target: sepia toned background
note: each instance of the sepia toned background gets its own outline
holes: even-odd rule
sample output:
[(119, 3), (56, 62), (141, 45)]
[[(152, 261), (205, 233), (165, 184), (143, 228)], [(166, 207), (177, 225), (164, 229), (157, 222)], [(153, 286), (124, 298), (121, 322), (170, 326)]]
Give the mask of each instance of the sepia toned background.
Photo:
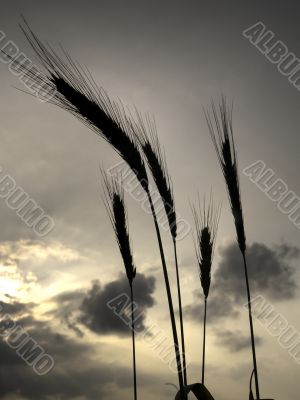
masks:
[[(247, 315), (243, 307), (246, 300), (243, 275), (224, 183), (201, 109), (224, 94), (234, 102), (233, 121), (239, 161), (249, 256), (249, 267), (253, 296), (261, 295), (299, 331), (300, 230), (242, 173), (242, 169), (260, 159), (299, 196), (299, 120), (300, 93), (241, 33), (260, 20), (300, 58), (298, 8), (295, 2), (275, 3), (254, 1), (250, 3), (234, 1), (125, 1), (12, 1), (1, 2), (0, 30), (26, 54), (34, 60), (34, 55), (18, 25), (23, 14), (35, 32), (57, 50), (61, 43), (78, 62), (88, 67), (95, 79), (114, 98), (120, 98), (126, 105), (154, 115), (174, 186), (177, 213), (192, 224), (190, 203), (212, 190), (216, 199), (223, 204), (213, 268), (213, 280), (209, 313), (206, 384), (217, 400), (238, 400), (247, 398), (252, 365)], [(132, 398), (131, 334), (106, 306), (106, 302), (128, 287), (111, 226), (101, 199), (102, 192), (99, 165), (109, 168), (121, 161), (108, 145), (70, 115), (21, 92), (24, 86), (9, 70), (6, 64), (0, 63), (1, 90), (0, 95), (0, 155), (1, 177), (8, 174), (55, 220), (55, 227), (45, 238), (39, 238), (0, 197), (0, 303), (55, 360), (55, 367), (48, 375), (40, 377), (2, 340), (0, 344), (0, 398), (6, 400), (83, 400)], [(161, 266), (152, 220), (128, 194), (127, 199), (133, 251), (138, 272), (137, 300), (145, 314), (143, 321), (145, 328), (153, 321), (170, 337), (171, 333)], [(201, 369), (202, 313), (200, 283), (191, 233), (178, 243), (190, 382), (199, 382)], [(297, 400), (300, 366), (265, 328), (256, 322), (258, 362), (263, 398)], [(142, 340), (137, 339), (138, 390), (143, 400), (174, 399), (175, 388), (165, 383), (177, 384), (177, 377)], [(167, 232), (163, 236), (175, 300), (175, 280), (171, 241)]]

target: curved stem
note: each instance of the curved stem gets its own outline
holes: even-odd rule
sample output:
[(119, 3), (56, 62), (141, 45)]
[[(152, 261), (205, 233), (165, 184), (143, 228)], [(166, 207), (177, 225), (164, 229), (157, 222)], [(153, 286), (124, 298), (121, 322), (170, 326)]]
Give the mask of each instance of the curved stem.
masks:
[(187, 386), (187, 376), (186, 367), (185, 346), (184, 332), (183, 317), (182, 307), (181, 294), (180, 282), (179, 273), (178, 262), (177, 251), (176, 240), (177, 239), (173, 238), (173, 242), (175, 259), (176, 275), (177, 280), (178, 300), (179, 306), (180, 326), (181, 332), (182, 352), (182, 361), (183, 371), (184, 385)]
[(242, 252), (244, 264), (245, 277), (246, 281), (247, 292), (248, 308), (249, 318), (250, 328), (251, 338), (252, 352), (253, 360), (254, 376), (255, 380), (256, 394), (257, 400), (260, 400), (259, 386), (258, 377), (257, 365), (256, 356), (255, 341), (252, 316), (251, 298), (249, 281), (248, 274), (247, 264), (246, 259), (245, 252)]
[(137, 400), (137, 387), (136, 368), (136, 358), (135, 343), (134, 316), (134, 312), (133, 293), (132, 282), (130, 282), (130, 286), (131, 302), (131, 315), (132, 323), (131, 327), (132, 331), (132, 337), (133, 357), (133, 367), (134, 385), (134, 400)]
[(205, 296), (204, 311), (204, 322), (203, 339), (203, 347), (202, 364), (202, 384), (204, 384), (205, 376), (205, 358), (206, 340), (206, 326), (207, 308), (207, 299)]
[(156, 215), (150, 192), (148, 191), (147, 193), (150, 206), (153, 217), (154, 222), (157, 236), (159, 247), (163, 270), (164, 277), (166, 289), (170, 315), (173, 337), (175, 353), (177, 368), (178, 378), (181, 395), (182, 400), (186, 399), (183, 382), (181, 361), (179, 344), (176, 326), (175, 317), (172, 298), (169, 281), (167, 268), (165, 260), (164, 252), (161, 237)]

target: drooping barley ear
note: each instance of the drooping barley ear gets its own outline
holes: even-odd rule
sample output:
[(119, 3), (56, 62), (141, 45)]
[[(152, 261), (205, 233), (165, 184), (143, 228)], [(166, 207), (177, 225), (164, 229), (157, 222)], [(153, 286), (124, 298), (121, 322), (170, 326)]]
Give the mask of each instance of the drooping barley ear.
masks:
[(256, 356), (255, 339), (253, 325), (251, 303), (251, 297), (246, 256), (246, 240), (239, 182), (237, 156), (234, 141), (232, 119), (232, 108), (227, 106), (225, 97), (223, 97), (217, 110), (213, 102), (211, 106), (212, 112), (204, 111), (209, 130), (222, 170), (225, 180), (229, 197), (232, 212), (235, 224), (237, 236), (237, 241), (242, 254), (247, 292), (248, 308), (250, 329), (252, 350), (253, 365), (257, 400), (260, 400), (259, 383)]
[(145, 120), (136, 109), (136, 122), (132, 118), (133, 131), (139, 142), (143, 152), (157, 188), (161, 197), (168, 220), (170, 232), (173, 241), (177, 286), (179, 312), (181, 335), (181, 344), (184, 382), (185, 386), (187, 385), (187, 378), (186, 363), (184, 329), (180, 282), (178, 262), (176, 238), (177, 236), (177, 225), (173, 187), (170, 176), (168, 172), (165, 153), (160, 144), (157, 133), (156, 125), (154, 119), (147, 115)]
[(24, 24), (21, 28), (45, 70), (45, 73), (28, 68), (16, 59), (12, 59), (16, 68), (27, 78), (38, 86), (43, 86), (44, 91), (50, 91), (53, 95), (49, 102), (71, 113), (96, 133), (107, 141), (131, 168), (147, 195), (150, 205), (158, 241), (167, 295), (174, 342), (180, 391), (183, 399), (185, 398), (183, 384), (182, 371), (175, 317), (167, 269), (161, 237), (155, 210), (150, 192), (147, 173), (135, 136), (131, 135), (132, 127), (130, 120), (125, 114), (124, 108), (121, 104), (110, 100), (106, 92), (97, 85), (89, 71), (73, 61), (67, 52), (63, 50), (65, 60), (61, 59), (50, 46), (45, 46), (32, 31), (24, 19)]
[(200, 201), (198, 201), (199, 204), (198, 211), (194, 205), (192, 211), (194, 219), (196, 232), (195, 247), (200, 273), (200, 278), (202, 289), (203, 289), (204, 299), (203, 347), (202, 360), (202, 384), (204, 384), (205, 376), (205, 361), (206, 339), (207, 300), (209, 295), (211, 281), (211, 270), (215, 245), (217, 231), (220, 215), (220, 206), (216, 207), (214, 205), (212, 197), (211, 196), (208, 206), (206, 206), (205, 197), (203, 203), (203, 207), (200, 206)]
[(72, 114), (98, 135), (107, 141), (117, 152), (130, 167), (145, 190), (148, 190), (148, 180), (145, 165), (134, 137), (130, 136), (130, 127), (128, 123), (122, 103), (111, 100), (105, 90), (99, 87), (95, 82), (88, 69), (84, 69), (77, 63), (73, 61), (66, 51), (62, 49), (65, 60), (61, 59), (50, 46), (44, 45), (32, 31), (25, 20), (24, 24), (21, 28), (43, 67), (44, 73), (35, 69), (31, 69), (24, 64), (19, 63), (15, 60), (16, 67), (32, 82), (39, 86), (43, 86), (44, 90), (53, 91), (53, 97), (48, 101)]
[(137, 400), (137, 384), (136, 361), (135, 341), (134, 318), (134, 306), (133, 285), (133, 281), (136, 275), (136, 268), (133, 261), (127, 224), (127, 214), (124, 199), (124, 191), (119, 179), (113, 178), (109, 179), (103, 170), (102, 172), (104, 191), (104, 203), (114, 230), (116, 238), (126, 272), (130, 287), (131, 303), (131, 324), (132, 336), (133, 358), (134, 400)]
[(133, 126), (133, 130), (139, 142), (146, 159), (153, 178), (162, 200), (168, 220), (171, 235), (173, 239), (176, 239), (177, 233), (177, 227), (175, 206), (172, 182), (168, 172), (165, 153), (161, 146), (158, 138), (155, 120), (148, 115), (144, 119), (136, 109), (137, 121), (132, 120)]

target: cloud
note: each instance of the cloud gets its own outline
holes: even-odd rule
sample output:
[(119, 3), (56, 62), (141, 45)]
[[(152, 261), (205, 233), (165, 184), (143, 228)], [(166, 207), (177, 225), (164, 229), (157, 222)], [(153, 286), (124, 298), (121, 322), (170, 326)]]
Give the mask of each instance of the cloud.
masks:
[[(215, 332), (216, 342), (217, 344), (228, 349), (229, 351), (234, 352), (238, 352), (251, 347), (251, 343), (250, 336), (244, 335), (241, 331), (237, 330), (234, 331), (222, 329), (215, 329), (214, 334)], [(256, 336), (255, 340), (256, 346), (261, 345), (262, 341), (261, 337)]]
[(2, 314), (6, 314), (13, 315), (21, 313), (27, 311), (29, 307), (29, 305), (13, 300), (9, 303), (7, 303), (3, 301), (0, 301), (0, 311)]
[[(248, 268), (252, 295), (260, 294), (272, 301), (281, 301), (294, 299), (297, 293), (297, 286), (294, 276), (296, 270), (293, 264), (294, 261), (299, 259), (300, 250), (296, 247), (285, 244), (278, 245), (271, 248), (261, 243), (253, 243), (247, 250), (247, 254)], [(233, 243), (226, 247), (223, 247), (220, 252), (221, 259), (217, 269), (213, 276), (209, 300), (208, 301), (208, 320), (213, 321), (225, 317), (236, 317), (240, 311), (241, 307), (246, 301), (246, 291), (243, 267), (241, 255), (237, 246)], [(199, 290), (194, 293), (195, 300), (192, 304), (185, 307), (185, 315), (189, 318), (201, 322), (203, 313), (203, 300), (199, 283)]]
[(31, 368), (27, 366), (20, 357), (1, 340), (0, 345), (1, 358), (0, 365), (0, 373), (1, 379), (0, 396), (3, 400), (7, 395), (18, 394), (19, 398), (35, 400), (45, 400), (51, 398), (72, 399), (77, 398), (84, 399), (109, 397), (108, 388), (104, 388), (106, 384), (116, 384), (120, 390), (122, 386), (130, 385), (130, 370), (116, 365), (107, 365), (102, 362), (99, 366), (94, 362), (89, 362), (93, 354), (91, 346), (77, 342), (64, 335), (53, 333), (48, 327), (41, 329), (38, 323), (35, 328), (30, 330), (31, 335), (36, 339), (38, 343), (44, 347), (55, 360), (55, 368), (47, 375), (42, 377), (37, 377)]
[[(107, 305), (108, 302), (123, 293), (127, 294), (128, 298), (130, 296), (128, 280), (126, 276), (122, 275), (119, 279), (112, 282), (102, 287), (98, 281), (94, 282), (92, 287), (83, 299), (81, 306), (81, 314), (79, 318), (80, 322), (94, 332), (100, 334), (116, 334), (121, 336), (130, 334), (130, 329)], [(139, 321), (141, 329), (145, 328), (144, 324), (145, 320), (145, 312), (155, 304), (153, 296), (155, 288), (155, 278), (151, 276), (147, 277), (142, 274), (137, 274), (133, 284), (134, 290), (134, 300), (138, 306), (137, 314), (142, 313)]]
[[(0, 336), (0, 395), (0, 399), (45, 400), (53, 399), (70, 400), (86, 400), (96, 398), (101, 400), (107, 398), (116, 399), (125, 391), (131, 390), (132, 384), (132, 373), (131, 366), (127, 367), (120, 365), (114, 361), (113, 357), (108, 360), (96, 356), (95, 344), (73, 338), (67, 335), (55, 332), (48, 321), (37, 319), (29, 311), (14, 320), (17, 325), (21, 325), (39, 345), (43, 347), (53, 358), (56, 364), (49, 374), (42, 376), (37, 376), (33, 370), (20, 358), (14, 350), (9, 347), (2, 336)], [(153, 378), (141, 372), (139, 378), (141, 384), (149, 384)], [(98, 354), (103, 354), (102, 348), (103, 344), (98, 342), (97, 347)], [(4, 304), (4, 309), (10, 309), (9, 304)]]
[(11, 241), (0, 242), (0, 295), (10, 295), (24, 299), (26, 296), (30, 302), (33, 290), (44, 285), (50, 285), (60, 277), (62, 277), (62, 270), (65, 276), (73, 274), (75, 269), (88, 264), (90, 260), (87, 260), (75, 250), (58, 241), (43, 242), (39, 240), (20, 240), (15, 242)]
[[(119, 278), (114, 281), (102, 286), (98, 280), (92, 281), (92, 287), (88, 290), (79, 290), (63, 292), (51, 298), (50, 302), (55, 304), (55, 307), (43, 314), (57, 320), (63, 323), (79, 337), (84, 337), (84, 327), (93, 332), (102, 335), (115, 334), (119, 336), (126, 336), (130, 334), (130, 328), (106, 305), (109, 301), (124, 293), (125, 293), (129, 302), (130, 294), (128, 280), (125, 274), (121, 274)], [(138, 307), (136, 314), (138, 318), (141, 330), (145, 329), (145, 321), (147, 309), (152, 307), (155, 303), (153, 295), (155, 290), (155, 278), (138, 273), (133, 284), (134, 300)]]
[[(295, 268), (290, 263), (290, 261), (299, 257), (299, 250), (285, 244), (270, 248), (261, 243), (254, 243), (247, 249), (247, 256), (249, 275), (252, 292), (258, 294), (262, 294), (272, 300), (285, 300), (292, 299), (296, 296), (297, 286), (294, 279)], [(223, 291), (232, 294), (236, 300), (240, 300), (244, 298), (245, 289), (244, 276), (240, 252), (235, 244), (233, 244), (221, 250), (221, 261), (214, 277), (217, 286)]]
[(58, 320), (64, 324), (70, 329), (79, 337), (83, 337), (84, 333), (80, 327), (78, 323), (78, 311), (81, 307), (82, 302), (85, 296), (85, 292), (81, 290), (77, 290), (73, 291), (69, 291), (63, 292), (51, 298), (50, 302), (52, 302), (55, 304), (55, 308), (43, 314), (46, 316), (49, 316)]
[(36, 258), (43, 261), (51, 257), (56, 260), (64, 262), (71, 261), (75, 261), (79, 258), (79, 254), (70, 248), (57, 241), (53, 241), (50, 243), (46, 243), (40, 240), (21, 240), (17, 241), (10, 241), (0, 242), (0, 263), (7, 265), (14, 265), (19, 263), (23, 261), (29, 261)]
[[(229, 296), (224, 295), (223, 292), (211, 292), (208, 302), (208, 306), (207, 321), (212, 322), (217, 320), (221, 318), (230, 317), (234, 317), (238, 316), (238, 312), (234, 306), (234, 300)], [(188, 318), (196, 321), (202, 324), (204, 308), (203, 305), (204, 298), (201, 293), (199, 285), (199, 290), (194, 291), (194, 302), (184, 308), (184, 315)]]

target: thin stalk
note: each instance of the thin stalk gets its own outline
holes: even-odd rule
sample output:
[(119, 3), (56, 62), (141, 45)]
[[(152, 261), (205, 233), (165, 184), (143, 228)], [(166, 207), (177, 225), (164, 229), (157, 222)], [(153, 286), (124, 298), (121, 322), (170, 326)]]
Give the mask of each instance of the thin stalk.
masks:
[(169, 223), (170, 232), (173, 239), (177, 281), (177, 289), (179, 306), (181, 335), (181, 348), (177, 350), (182, 350), (184, 383), (187, 384), (186, 367), (184, 347), (184, 336), (182, 312), (180, 286), (176, 245), (177, 228), (175, 207), (172, 184), (168, 171), (164, 152), (160, 145), (154, 120), (147, 116), (145, 120), (138, 111), (136, 111), (137, 121), (133, 121), (133, 130), (138, 141), (142, 149), (153, 177), (155, 183), (161, 197)]
[(204, 323), (203, 340), (203, 347), (202, 364), (202, 383), (204, 386), (205, 374), (205, 358), (206, 340), (206, 329), (207, 305), (207, 299), (205, 296), (204, 309)]
[(173, 238), (174, 253), (175, 259), (176, 274), (177, 282), (178, 297), (179, 309), (180, 323), (181, 335), (182, 353), (182, 357), (183, 373), (184, 385), (187, 386), (187, 376), (186, 367), (185, 346), (184, 334), (183, 315), (182, 309), (181, 292), (180, 284), (179, 271), (178, 264), (177, 249), (176, 240), (177, 239)]
[(247, 264), (246, 259), (245, 252), (242, 252), (243, 259), (244, 263), (245, 278), (246, 282), (247, 292), (248, 307), (249, 317), (250, 328), (251, 338), (252, 351), (253, 359), (254, 374), (256, 391), (256, 396), (257, 400), (260, 400), (259, 384), (258, 377), (257, 365), (256, 356), (255, 341), (252, 316), (251, 298), (249, 281), (248, 274)]
[(134, 384), (134, 400), (137, 400), (137, 386), (136, 367), (136, 357), (135, 344), (135, 340), (134, 313), (133, 291), (132, 283), (131, 281), (130, 285), (131, 303), (131, 316), (132, 322), (131, 326), (132, 332), (132, 338), (133, 358), (133, 366)]
[(260, 400), (256, 354), (251, 305), (251, 299), (246, 258), (245, 254), (246, 250), (246, 239), (242, 205), (239, 181), (237, 155), (233, 136), (232, 113), (232, 108), (228, 108), (226, 104), (226, 99), (223, 97), (220, 104), (218, 112), (213, 102), (212, 105), (212, 118), (207, 111), (205, 113), (209, 129), (212, 139), (225, 180), (228, 192), (232, 212), (236, 229), (238, 244), (243, 257), (247, 292), (249, 319), (253, 360), (253, 365), (257, 400)]
[(178, 378), (181, 395), (182, 400), (187, 399), (184, 391), (184, 386), (182, 372), (180, 352), (178, 337), (177, 333), (175, 317), (172, 298), (169, 281), (167, 268), (165, 260), (164, 252), (161, 237), (156, 215), (150, 192), (148, 190), (147, 194), (152, 214), (155, 226), (159, 247), (162, 264), (165, 283), (166, 287), (168, 303), (172, 329), (175, 353), (177, 368)]

